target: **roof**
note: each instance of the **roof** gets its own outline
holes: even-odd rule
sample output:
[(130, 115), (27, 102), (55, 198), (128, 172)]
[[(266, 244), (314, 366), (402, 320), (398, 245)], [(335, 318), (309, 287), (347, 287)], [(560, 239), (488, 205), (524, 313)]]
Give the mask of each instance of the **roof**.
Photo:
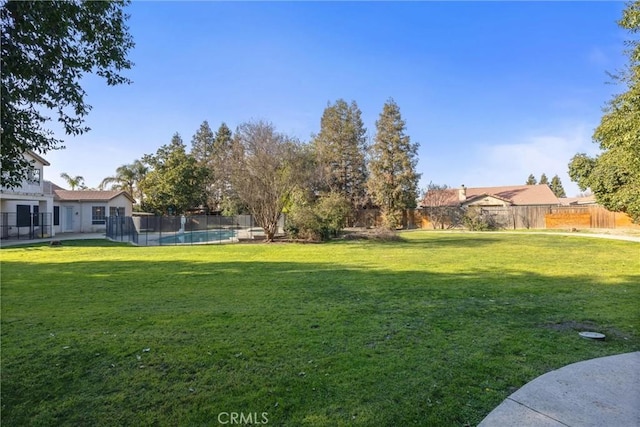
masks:
[(589, 196), (579, 197), (563, 198), (559, 198), (560, 203), (563, 205), (588, 205), (597, 204), (594, 194)]
[(98, 202), (107, 202), (121, 195), (123, 195), (133, 203), (135, 203), (133, 197), (123, 190), (115, 191), (76, 190), (70, 190), (54, 189), (54, 200), (63, 202), (66, 201), (72, 201), (89, 202), (93, 201)]
[(36, 160), (43, 164), (45, 166), (50, 166), (50, 163), (42, 157), (36, 153), (30, 150), (28, 150), (27, 153)]
[(462, 189), (449, 189), (432, 192), (427, 193), (421, 205), (424, 206), (458, 206), (465, 202), (468, 202), (480, 198), (490, 196), (504, 201), (512, 205), (558, 205), (559, 201), (547, 184), (541, 184), (537, 185), (525, 185), (509, 186), (487, 187), (464, 187), (466, 197), (462, 201), (459, 196)]
[(65, 189), (50, 181), (46, 180), (43, 181), (43, 186), (45, 194), (53, 194), (57, 190), (65, 190)]

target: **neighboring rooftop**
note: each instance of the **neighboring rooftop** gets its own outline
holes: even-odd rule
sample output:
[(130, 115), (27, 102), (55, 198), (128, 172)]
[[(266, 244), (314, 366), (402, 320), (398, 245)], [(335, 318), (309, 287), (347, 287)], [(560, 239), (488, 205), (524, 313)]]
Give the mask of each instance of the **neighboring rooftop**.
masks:
[(132, 202), (136, 202), (125, 190), (113, 191), (80, 190), (66, 190), (54, 189), (54, 200), (59, 201), (108, 201), (113, 199), (122, 194), (129, 198)]
[(562, 205), (568, 205), (566, 206), (575, 205), (590, 205), (597, 204), (596, 200), (594, 195), (591, 195), (582, 197), (560, 198), (558, 199)]
[(559, 205), (560, 203), (558, 199), (551, 190), (549, 186), (545, 184), (537, 185), (525, 185), (509, 186), (487, 187), (462, 187), (458, 189), (452, 189), (432, 191), (427, 193), (421, 205), (424, 206), (458, 206), (462, 204), (471, 202), (480, 198), (489, 196), (503, 201), (510, 205)]
[(131, 195), (124, 190), (67, 190), (50, 181), (44, 180), (44, 192), (47, 194), (54, 194), (54, 201), (87, 201), (106, 202), (115, 198), (122, 194), (123, 194), (134, 203), (136, 202)]

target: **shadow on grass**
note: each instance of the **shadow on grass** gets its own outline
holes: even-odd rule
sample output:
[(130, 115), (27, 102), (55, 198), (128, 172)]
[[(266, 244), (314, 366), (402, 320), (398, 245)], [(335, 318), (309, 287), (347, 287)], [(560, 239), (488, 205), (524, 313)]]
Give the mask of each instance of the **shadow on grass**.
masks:
[[(542, 373), (579, 360), (637, 350), (640, 344), (636, 329), (640, 276), (630, 274), (617, 276), (615, 285), (604, 285), (588, 274), (550, 276), (529, 271), (509, 270), (476, 270), (441, 273), (426, 270), (394, 271), (343, 264), (311, 262), (268, 262), (106, 261), (97, 259), (89, 262), (50, 263), (2, 262), (2, 423), (6, 425), (143, 425), (215, 424), (220, 412), (266, 413), (274, 425), (475, 425), (512, 391)], [(580, 338), (575, 331), (550, 324), (590, 324), (601, 332), (618, 331), (606, 342), (590, 342)], [(106, 241), (72, 241), (67, 245), (107, 247), (121, 245)], [(456, 237), (437, 242), (467, 248), (470, 240)], [(431, 241), (416, 239), (414, 246), (431, 245)], [(494, 239), (483, 238), (479, 244), (491, 243)]]
[(18, 249), (41, 248), (47, 248), (56, 249), (64, 246), (73, 247), (121, 247), (134, 246), (127, 242), (118, 242), (105, 239), (88, 239), (66, 240), (58, 240), (52, 239), (53, 241), (60, 242), (59, 244), (52, 245), (50, 241), (44, 242), (34, 242), (30, 243), (26, 242), (16, 242), (14, 241), (8, 242), (1, 247), (1, 249)]
[(458, 248), (477, 248), (500, 243), (504, 243), (504, 239), (493, 237), (487, 235), (477, 236), (462, 236), (453, 234), (451, 235), (440, 235), (437, 239), (425, 237), (426, 238), (402, 238), (402, 242), (414, 246), (418, 244), (427, 247)]
[[(373, 243), (401, 247), (422, 245), (426, 247), (459, 248), (475, 248), (503, 242), (504, 239), (479, 234), (471, 235), (462, 235), (455, 233), (448, 235), (440, 232), (437, 239), (427, 235), (423, 238), (416, 238), (412, 236), (399, 234), (396, 238), (388, 240), (372, 238), (354, 239), (346, 239), (352, 244), (369, 244)], [(137, 247), (132, 242), (113, 241), (108, 239), (80, 239), (60, 240), (52, 239), (61, 242), (52, 248), (65, 246), (72, 247)], [(8, 241), (0, 249), (21, 248), (42, 248), (51, 246), (50, 242)], [(270, 243), (259, 240), (251, 240), (235, 243), (222, 243), (225, 245), (229, 244), (238, 245), (272, 245), (285, 244), (290, 245), (307, 244), (303, 242), (276, 241)], [(309, 242), (315, 244), (327, 245), (334, 244), (345, 244), (342, 239), (326, 242)], [(202, 244), (193, 245), (189, 244), (166, 244), (160, 246), (178, 246), (182, 247), (197, 246), (207, 246)], [(210, 245), (221, 245), (218, 241)]]
[[(199, 261), (107, 261), (97, 251), (95, 261), (39, 262), (3, 262), (2, 291), (3, 386), (5, 392), (2, 420), (10, 424), (106, 424), (106, 420), (122, 424), (208, 424), (218, 413), (235, 408), (267, 411), (277, 425), (377, 424), (390, 425), (413, 423), (436, 425), (475, 424), (511, 391), (539, 374), (575, 361), (638, 349), (638, 337), (634, 335), (639, 277), (627, 266), (604, 284), (597, 266), (584, 266), (582, 275), (564, 266), (564, 274), (539, 273), (539, 258), (521, 269), (504, 267), (505, 261), (485, 265), (485, 259), (470, 268), (439, 272), (438, 249), (447, 248), (445, 262), (467, 265), (457, 250), (482, 247), (481, 254), (492, 260), (501, 251), (486, 253), (483, 246), (506, 240), (501, 236), (410, 237), (403, 242), (390, 242), (364, 266), (362, 258), (353, 263), (258, 261), (252, 256), (270, 249), (269, 244), (236, 253), (249, 255), (247, 261), (216, 261), (216, 251), (200, 251)], [(611, 336), (605, 343), (595, 343), (577, 339), (576, 328), (586, 324)], [(398, 271), (384, 269), (385, 258), (394, 263), (398, 248), (409, 249), (401, 255), (420, 253)], [(93, 241), (76, 241), (77, 246), (93, 246)], [(344, 247), (369, 247), (350, 241)], [(58, 250), (43, 245), (29, 250)], [(98, 240), (100, 246), (123, 245)], [(131, 246), (126, 253), (137, 254), (139, 249)], [(573, 256), (576, 266), (583, 257)], [(421, 254), (429, 252), (427, 264)]]

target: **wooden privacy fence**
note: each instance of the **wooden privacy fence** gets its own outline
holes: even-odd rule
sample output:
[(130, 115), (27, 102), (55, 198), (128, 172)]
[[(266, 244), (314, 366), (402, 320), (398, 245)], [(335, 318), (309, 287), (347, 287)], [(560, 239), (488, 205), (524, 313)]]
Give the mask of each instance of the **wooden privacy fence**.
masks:
[[(564, 206), (535, 205), (531, 206), (517, 206), (499, 207), (491, 206), (481, 207), (483, 214), (491, 216), (494, 223), (504, 229), (547, 229), (624, 228), (635, 228), (640, 229), (640, 225), (634, 224), (628, 214), (617, 212), (611, 212), (601, 206)], [(446, 207), (451, 211), (448, 217), (453, 219), (453, 223), (442, 220), (442, 212), (432, 209), (411, 209), (406, 211), (403, 220), (404, 229), (419, 228), (454, 228), (463, 226), (461, 220), (464, 210), (456, 207)], [(380, 224), (381, 217), (378, 209), (368, 209), (360, 211), (355, 222), (355, 226), (374, 227)], [(437, 221), (433, 218), (437, 213), (440, 217)]]
[(640, 228), (640, 225), (633, 223), (631, 219), (627, 214), (618, 212), (612, 212), (600, 206), (583, 206), (581, 207), (567, 206), (561, 207), (552, 207), (549, 213), (545, 215), (545, 228)]

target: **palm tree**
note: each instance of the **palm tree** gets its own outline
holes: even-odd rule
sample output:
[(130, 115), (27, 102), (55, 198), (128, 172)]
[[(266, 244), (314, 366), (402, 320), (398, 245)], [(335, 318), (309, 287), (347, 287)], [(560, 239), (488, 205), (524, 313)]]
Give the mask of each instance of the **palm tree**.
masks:
[(98, 187), (102, 190), (109, 186), (114, 190), (125, 190), (141, 203), (143, 196), (141, 188), (141, 183), (148, 171), (148, 168), (139, 160), (135, 160), (133, 164), (128, 164), (120, 166), (116, 169), (116, 174), (110, 177), (104, 178)]
[(60, 177), (64, 179), (71, 188), (72, 191), (76, 189), (77, 186), (80, 189), (84, 189), (87, 187), (84, 183), (84, 179), (82, 176), (78, 176), (72, 177), (69, 174), (65, 173), (61, 173)]

